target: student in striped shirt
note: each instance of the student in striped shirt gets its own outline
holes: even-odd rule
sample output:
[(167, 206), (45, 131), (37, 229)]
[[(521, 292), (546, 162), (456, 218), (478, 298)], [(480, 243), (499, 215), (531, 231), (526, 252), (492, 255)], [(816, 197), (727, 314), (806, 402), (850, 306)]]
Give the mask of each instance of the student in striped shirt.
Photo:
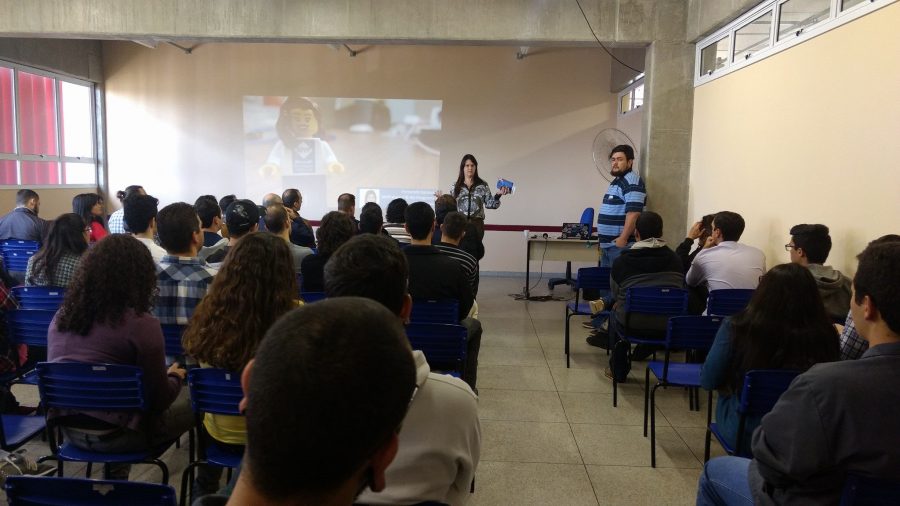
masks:
[(478, 280), (478, 264), (476, 259), (470, 254), (460, 249), (459, 244), (465, 234), (465, 230), (467, 222), (466, 217), (461, 213), (455, 211), (446, 214), (440, 227), (442, 234), (440, 243), (435, 245), (441, 252), (450, 256), (460, 264), (474, 294), (477, 296)]
[(632, 170), (634, 151), (632, 147), (627, 145), (618, 145), (610, 152), (611, 174), (615, 178), (609, 185), (600, 208), (598, 219), (598, 227), (599, 245), (603, 252), (600, 266), (611, 267), (615, 259), (635, 241), (633, 236), (637, 219), (644, 207), (646, 199), (646, 191), (644, 183), (640, 176)]

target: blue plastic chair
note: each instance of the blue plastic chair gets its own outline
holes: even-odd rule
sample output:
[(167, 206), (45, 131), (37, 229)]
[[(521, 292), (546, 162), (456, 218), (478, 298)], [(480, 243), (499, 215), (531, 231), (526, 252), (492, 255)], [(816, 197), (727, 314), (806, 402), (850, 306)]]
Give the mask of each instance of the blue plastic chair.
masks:
[(719, 316), (731, 316), (741, 311), (747, 306), (755, 291), (752, 289), (721, 289), (710, 291), (707, 303), (707, 314)]
[(183, 335), (186, 328), (186, 325), (174, 324), (162, 324), (161, 326), (165, 344), (165, 355), (168, 357), (180, 357), (185, 355), (182, 342)]
[[(6, 312), (7, 324), (7, 338), (11, 344), (23, 344), (33, 348), (47, 348), (47, 337), (51, 322), (56, 313), (56, 310), (30, 309), (17, 309)], [(36, 377), (29, 363), (17, 370), (9, 376), (2, 378), (6, 381), (36, 385)]]
[(139, 482), (53, 477), (11, 476), (6, 481), (4, 485), (9, 506), (56, 506), (64, 504), (68, 506), (117, 506), (127, 504), (131, 506), (176, 506), (176, 492), (171, 486)]
[[(632, 344), (640, 344), (656, 346), (663, 346), (666, 330), (661, 329), (658, 336), (644, 331), (639, 332), (632, 328), (631, 323), (634, 315), (644, 315), (664, 317), (670, 317), (687, 315), (688, 291), (681, 288), (648, 286), (627, 288), (624, 309), (625, 321), (620, 325), (615, 316), (611, 316), (609, 328), (610, 340), (610, 349), (612, 349), (615, 337), (625, 340)], [(613, 373), (613, 407), (617, 406), (617, 382)]]
[(746, 420), (747, 416), (761, 416), (771, 411), (782, 394), (787, 390), (791, 383), (801, 372), (793, 370), (750, 370), (745, 376), (738, 411), (740, 416), (736, 442), (726, 441), (724, 437), (719, 431), (716, 423), (711, 422), (711, 405), (709, 414), (710, 422), (707, 427), (705, 442), (704, 460), (709, 461), (711, 436), (714, 435), (725, 451), (730, 455), (752, 458), (752, 454), (740, 451), (742, 446)]
[[(578, 269), (575, 285), (576, 294), (574, 302), (568, 302), (565, 307), (565, 326), (564, 349), (566, 357), (566, 363), (567, 369), (570, 365), (570, 318), (577, 315), (590, 316), (592, 315), (589, 302), (580, 300), (583, 290), (594, 290), (600, 293), (601, 296), (608, 296), (610, 292), (610, 269), (606, 267), (589, 267)], [(608, 311), (604, 311), (600, 314), (608, 314)]]
[(840, 504), (842, 506), (878, 506), (896, 503), (900, 497), (900, 482), (883, 480), (850, 474), (845, 482)]
[[(41, 403), (47, 408), (79, 411), (130, 412), (143, 411), (147, 409), (142, 378), (142, 370), (136, 366), (69, 362), (65, 363), (42, 362), (36, 365)], [(168, 441), (154, 448), (143, 451), (119, 453), (105, 453), (80, 449), (69, 443), (62, 442), (58, 434), (60, 426), (52, 419), (48, 419), (47, 423), (52, 457), (59, 462), (58, 475), (63, 476), (63, 463), (69, 461), (90, 463), (104, 463), (107, 476), (110, 463), (146, 463), (155, 465), (161, 469), (163, 485), (168, 483), (168, 468), (158, 457), (168, 449), (176, 440)]]
[(18, 286), (11, 289), (13, 295), (18, 304), (21, 309), (27, 309), (58, 310), (64, 299), (66, 287), (40, 286)]
[[(244, 393), (240, 381), (240, 374), (213, 368), (196, 368), (188, 371), (188, 386), (190, 390), (192, 408), (197, 418), (197, 427), (202, 427), (205, 413), (243, 417), (239, 405)], [(240, 465), (243, 455), (243, 446), (238, 447), (218, 443), (212, 438), (198, 437), (198, 447), (197, 460), (191, 461), (182, 473), (181, 492), (181, 504), (190, 504), (194, 498), (188, 498), (188, 491), (194, 476), (194, 469), (199, 465), (209, 464), (232, 469)]]
[[(688, 387), (693, 410), (693, 389), (700, 388), (700, 373), (702, 364), (688, 363), (671, 363), (670, 359), (672, 350), (689, 350), (708, 351), (711, 347), (723, 318), (711, 316), (682, 316), (670, 318), (665, 339), (665, 357), (663, 361), (652, 360), (648, 363), (645, 373), (644, 424), (644, 437), (647, 433), (648, 412), (650, 421), (651, 449), (651, 467), (655, 467), (656, 460), (655, 441), (655, 393), (660, 386), (671, 386)], [(650, 375), (651, 371), (659, 381), (650, 389)], [(709, 395), (710, 406), (712, 401), (712, 391)]]
[[(551, 278), (548, 282), (548, 287), (551, 291), (556, 286), (562, 284), (566, 284), (574, 287), (576, 282), (572, 277), (571, 261), (566, 261), (566, 272), (564, 278)], [(590, 207), (586, 207), (583, 212), (579, 223), (585, 224), (590, 227), (594, 227), (594, 208)]]
[(461, 377), (465, 371), (467, 344), (467, 332), (466, 328), (458, 324), (422, 323), (413, 322), (407, 325), (406, 330), (407, 336), (413, 349), (422, 351), (430, 366), (434, 369), (453, 374), (454, 376)]
[(3, 261), (7, 271), (20, 272), (25, 272), (27, 268), (28, 259), (35, 254), (40, 249), (40, 243), (34, 241), (30, 241), (14, 239), (0, 241), (0, 254), (2, 254)]
[(326, 294), (323, 292), (301, 292), (301, 298), (304, 302), (308, 304), (316, 302), (322, 300), (326, 298)]
[(413, 299), (410, 321), (416, 323), (431, 323), (458, 324), (460, 320), (459, 315), (459, 304), (457, 300), (451, 299), (439, 300)]

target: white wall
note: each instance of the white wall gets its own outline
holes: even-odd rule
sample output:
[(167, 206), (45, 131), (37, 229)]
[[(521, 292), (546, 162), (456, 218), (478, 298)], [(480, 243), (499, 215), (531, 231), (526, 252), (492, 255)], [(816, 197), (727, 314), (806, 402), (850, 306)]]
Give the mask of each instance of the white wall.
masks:
[[(501, 176), (517, 182), (517, 194), (504, 199), (501, 209), (488, 212), (487, 224), (559, 226), (564, 221), (577, 221), (585, 206), (597, 207), (606, 185), (593, 166), (590, 144), (598, 131), (616, 125), (615, 95), (609, 93), (609, 59), (602, 50), (590, 48), (546, 48), (517, 61), (512, 47), (373, 46), (353, 58), (324, 46), (279, 44), (203, 44), (190, 56), (164, 44), (152, 50), (129, 42), (104, 43), (104, 66), (106, 79), (110, 190), (114, 191), (130, 184), (142, 184), (164, 204), (179, 200), (192, 201), (201, 193), (238, 193), (243, 185), (242, 95), (285, 95), (443, 99), (443, 146), (439, 179), (445, 187), (455, 180), (461, 155), (471, 152), (479, 159), (481, 176), (490, 182)], [(524, 271), (524, 244), (521, 232), (488, 232), (482, 271)], [(547, 264), (544, 270), (562, 272), (564, 263)], [(246, 195), (257, 202), (263, 195)]]

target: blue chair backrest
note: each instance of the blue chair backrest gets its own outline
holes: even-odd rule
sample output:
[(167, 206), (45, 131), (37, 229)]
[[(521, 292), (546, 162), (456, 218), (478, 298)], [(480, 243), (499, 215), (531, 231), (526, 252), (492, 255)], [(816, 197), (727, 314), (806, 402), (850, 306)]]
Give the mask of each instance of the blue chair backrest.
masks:
[(168, 356), (177, 356), (184, 355), (182, 340), (186, 326), (177, 324), (161, 324), (165, 345), (165, 354)]
[(36, 365), (41, 403), (48, 408), (71, 409), (81, 411), (88, 410), (111, 411), (137, 411), (145, 409), (145, 403), (142, 378), (142, 371), (139, 367), (126, 365), (81, 363), (75, 362), (56, 363), (42, 362)]
[(4, 485), (9, 506), (64, 505), (69, 506), (107, 506), (127, 504), (131, 506), (173, 506), (177, 504), (175, 491), (173, 487), (166, 485), (138, 482), (53, 477), (9, 476)]
[(708, 350), (712, 345), (721, 324), (724, 318), (717, 316), (678, 316), (669, 319), (666, 337), (666, 348), (682, 350)]
[(22, 251), (38, 251), (40, 248), (40, 243), (35, 241), (15, 239), (8, 239), (6, 240), (0, 241), (0, 250), (7, 251), (7, 250), (11, 251), (15, 250)]
[(610, 291), (610, 268), (606, 267), (588, 267), (586, 268), (579, 268), (577, 272), (576, 289), (582, 290), (585, 289), (592, 289), (602, 291)]
[(593, 227), (594, 221), (594, 208), (590, 207), (586, 207), (583, 212), (580, 221), (580, 223), (589, 225)]
[(47, 336), (50, 324), (56, 313), (56, 310), (26, 309), (17, 309), (7, 311), (6, 316), (7, 322), (8, 338), (11, 343), (40, 347), (47, 347)]
[(626, 290), (625, 313), (635, 313), (674, 316), (680, 316), (685, 314), (687, 310), (688, 294), (687, 290), (679, 288), (659, 287), (633, 287)]
[(882, 480), (849, 474), (845, 483), (841, 499), (840, 506), (869, 506), (895, 504), (900, 496), (900, 482)]
[(771, 411), (780, 397), (788, 388), (790, 384), (801, 372), (793, 370), (751, 370), (746, 373), (741, 396), (741, 402), (737, 412), (750, 416), (756, 415), (760, 416)]
[(2, 249), (2, 255), (3, 261), (8, 271), (23, 272), (27, 271), (27, 265), (29, 260), (37, 251), (32, 250)]
[(410, 321), (418, 323), (432, 323), (455, 324), (459, 323), (459, 304), (457, 300), (436, 300), (416, 299), (413, 301)]
[(242, 415), (239, 404), (244, 395), (240, 381), (240, 374), (214, 368), (195, 368), (188, 371), (188, 379), (192, 408), (195, 413), (208, 413), (238, 416)]
[(406, 330), (407, 336), (413, 349), (422, 351), (428, 362), (434, 369), (458, 371), (462, 372), (465, 363), (466, 351), (467, 329), (461, 325), (455, 324), (425, 323), (414, 322), (407, 325)]
[(755, 291), (752, 289), (722, 289), (710, 291), (707, 303), (707, 314), (721, 316), (731, 316), (741, 311), (747, 306)]
[(66, 289), (64, 287), (42, 286), (18, 286), (11, 289), (14, 297), (22, 309), (34, 309), (57, 310), (61, 305), (64, 299)]
[(326, 294), (323, 292), (301, 292), (301, 299), (306, 303), (313, 303), (322, 300), (326, 298)]

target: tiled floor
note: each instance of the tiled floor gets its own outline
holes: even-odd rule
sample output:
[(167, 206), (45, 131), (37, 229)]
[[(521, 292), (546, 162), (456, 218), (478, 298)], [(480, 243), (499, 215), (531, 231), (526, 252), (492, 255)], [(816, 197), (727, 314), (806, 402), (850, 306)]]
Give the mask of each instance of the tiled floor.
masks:
[[(476, 490), (469, 503), (477, 506), (502, 505), (694, 504), (698, 476), (702, 465), (706, 408), (705, 395), (701, 412), (690, 412), (684, 389), (658, 390), (657, 443), (657, 468), (650, 468), (650, 440), (642, 436), (643, 412), (643, 365), (636, 362), (628, 382), (619, 386), (618, 408), (612, 408), (612, 383), (602, 374), (608, 359), (606, 351), (586, 345), (580, 317), (572, 318), (572, 368), (566, 368), (563, 350), (564, 301), (535, 302), (516, 301), (508, 294), (521, 292), (524, 278), (482, 277), (478, 299), (484, 332), (479, 364), (479, 407), (483, 437), (481, 459), (476, 478)], [(163, 457), (171, 472), (170, 483), (179, 490), (181, 473), (186, 463), (186, 436), (182, 449), (170, 449)], [(137, 466), (132, 471), (131, 480), (160, 481), (160, 473), (154, 466)], [(35, 401), (35, 389), (18, 387), (13, 391), (24, 405)], [(36, 442), (26, 446), (32, 455), (48, 454), (46, 443)], [(66, 476), (83, 476), (84, 465), (66, 465)], [(557, 287), (554, 294), (564, 296), (572, 294), (566, 287)], [(546, 293), (546, 284), (536, 288), (533, 293)], [(713, 456), (724, 454), (713, 442)]]

